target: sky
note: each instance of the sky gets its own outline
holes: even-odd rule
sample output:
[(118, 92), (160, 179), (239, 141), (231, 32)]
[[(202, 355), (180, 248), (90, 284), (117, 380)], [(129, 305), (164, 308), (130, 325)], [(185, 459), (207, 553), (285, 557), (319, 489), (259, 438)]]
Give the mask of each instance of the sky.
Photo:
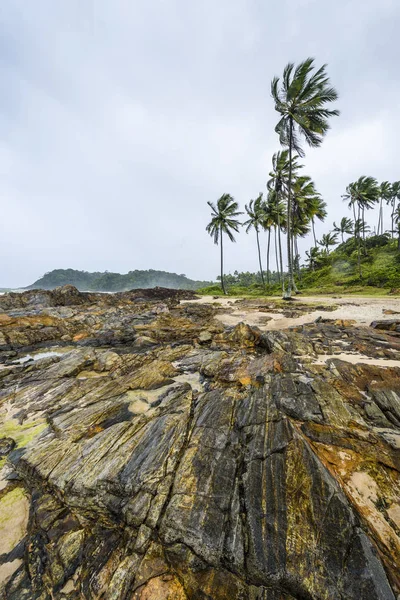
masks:
[[(2, 0), (0, 4), (0, 203), (0, 287), (26, 286), (53, 268), (124, 272), (136, 269), (155, 269), (183, 273), (194, 279), (211, 280), (219, 274), (219, 250), (205, 231), (211, 213), (206, 201), (215, 201), (224, 193), (230, 193), (242, 207), (265, 189), (273, 153), (280, 149), (274, 128), (279, 118), (270, 95), (270, 79), (282, 73), (285, 64), (314, 56), (318, 66), (327, 63), (328, 74), (339, 95), (340, 117), (331, 119), (331, 128), (321, 148), (306, 151), (304, 172), (311, 176), (328, 205), (329, 219), (318, 227), (317, 237), (332, 229), (332, 222), (351, 215), (341, 198), (347, 184), (365, 174), (381, 180), (400, 180), (398, 152), (400, 80), (398, 72), (400, 11), (399, 0), (282, 0), (273, 3), (260, 0), (53, 0)], [(225, 271), (257, 271), (256, 234), (242, 231), (235, 244), (226, 242)], [(300, 243), (302, 252), (312, 244), (308, 238)], [(376, 214), (368, 216), (372, 226), (378, 220)], [(261, 244), (265, 254), (265, 235)]]

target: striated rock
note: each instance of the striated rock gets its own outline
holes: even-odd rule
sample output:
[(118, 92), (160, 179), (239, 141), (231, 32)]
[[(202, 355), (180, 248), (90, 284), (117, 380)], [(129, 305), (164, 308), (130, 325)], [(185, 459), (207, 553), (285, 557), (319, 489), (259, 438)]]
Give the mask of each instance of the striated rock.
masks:
[(400, 343), (390, 330), (354, 327), (350, 321), (328, 321), (265, 334), (244, 322), (226, 329), (214, 318), (220, 308), (211, 305), (179, 304), (179, 296), (158, 291), (147, 296), (86, 294), (65, 289), (52, 292), (30, 292), (29, 300), (4, 299), (0, 327), (4, 340), (0, 369), (0, 523), (2, 550), (0, 554), (0, 597), (9, 600), (206, 600), (395, 600), (400, 591)]

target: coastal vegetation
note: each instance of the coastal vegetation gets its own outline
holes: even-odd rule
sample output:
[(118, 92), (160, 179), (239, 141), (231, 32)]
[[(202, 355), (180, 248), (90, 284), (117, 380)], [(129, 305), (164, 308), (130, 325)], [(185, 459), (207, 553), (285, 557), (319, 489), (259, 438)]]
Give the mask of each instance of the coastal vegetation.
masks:
[[(328, 253), (324, 247), (311, 247), (306, 253), (304, 264), (300, 265), (298, 272), (299, 276), (298, 291), (304, 294), (340, 294), (344, 293), (370, 295), (380, 295), (390, 293), (400, 294), (400, 256), (397, 239), (392, 239), (388, 232), (381, 235), (365, 236), (360, 257), (360, 261), (362, 276), (359, 275), (358, 252), (358, 239), (352, 236)], [(225, 275), (225, 284), (228, 289), (228, 293), (233, 296), (263, 296), (268, 295), (275, 296), (281, 293), (280, 272), (274, 271), (269, 274), (271, 285), (264, 287), (259, 273), (241, 272)], [(199, 293), (217, 295), (222, 293), (220, 285), (217, 283), (198, 290)]]
[[(299, 162), (305, 155), (302, 140), (310, 147), (316, 148), (321, 145), (330, 126), (331, 117), (339, 115), (339, 111), (330, 105), (338, 99), (338, 94), (331, 84), (324, 65), (317, 69), (311, 57), (296, 66), (290, 62), (284, 69), (282, 78), (274, 77), (271, 84), (271, 95), (280, 118), (275, 127), (282, 149), (272, 156), (272, 166), (266, 186), (266, 196), (262, 193), (245, 205), (246, 220), (242, 224), (247, 234), (254, 228), (256, 237), (259, 273), (239, 273), (235, 271), (234, 275), (223, 275), (222, 231), (226, 233), (231, 241), (235, 241), (231, 230), (238, 231), (239, 205), (230, 194), (225, 194), (217, 201), (217, 208), (208, 201), (213, 211), (212, 220), (206, 228), (221, 248), (221, 268), (220, 285), (209, 286), (201, 291), (208, 293), (227, 293), (227, 288), (234, 294), (247, 293), (253, 295), (282, 293), (283, 299), (291, 299), (293, 294), (301, 291), (334, 287), (350, 288), (366, 286), (385, 288), (400, 286), (400, 181), (379, 183), (373, 176), (362, 175), (355, 181), (348, 184), (342, 196), (352, 217), (343, 217), (338, 224), (333, 222), (332, 230), (317, 238), (316, 221), (324, 222), (328, 215), (327, 206), (310, 175), (303, 172), (304, 166)], [(298, 239), (311, 235), (311, 246), (305, 253), (305, 264), (301, 265)], [(264, 230), (267, 236), (265, 270), (262, 264), (260, 237)], [(366, 220), (367, 212), (377, 208), (376, 225), (372, 231)], [(271, 270), (271, 233), (273, 233), (276, 264), (276, 270)], [(385, 205), (390, 208), (390, 229), (385, 229)], [(286, 253), (281, 249), (286, 244)]]

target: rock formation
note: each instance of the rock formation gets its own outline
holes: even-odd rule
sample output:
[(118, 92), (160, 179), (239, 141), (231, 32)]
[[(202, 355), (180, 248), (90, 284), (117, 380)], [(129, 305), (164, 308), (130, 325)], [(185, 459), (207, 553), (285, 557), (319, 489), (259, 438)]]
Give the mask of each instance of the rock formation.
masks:
[[(214, 318), (221, 307), (179, 301), (191, 293), (138, 292), (110, 295), (81, 293), (70, 287), (49, 292), (36, 291), (0, 297), (0, 534), (0, 597), (9, 600), (208, 600), (395, 600), (400, 592), (400, 400), (400, 368), (392, 365), (400, 360), (400, 343), (397, 326), (364, 328), (328, 319), (284, 331), (263, 331), (242, 323), (230, 329)], [(361, 354), (360, 362), (339, 359), (345, 353)]]

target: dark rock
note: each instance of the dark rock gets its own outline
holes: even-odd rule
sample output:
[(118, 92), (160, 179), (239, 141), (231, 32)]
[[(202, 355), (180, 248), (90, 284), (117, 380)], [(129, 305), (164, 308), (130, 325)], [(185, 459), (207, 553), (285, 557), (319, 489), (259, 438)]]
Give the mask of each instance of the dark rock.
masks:
[(0, 456), (4, 456), (8, 454), (14, 449), (15, 445), (15, 440), (11, 438), (5, 437), (4, 438), (0, 438)]

